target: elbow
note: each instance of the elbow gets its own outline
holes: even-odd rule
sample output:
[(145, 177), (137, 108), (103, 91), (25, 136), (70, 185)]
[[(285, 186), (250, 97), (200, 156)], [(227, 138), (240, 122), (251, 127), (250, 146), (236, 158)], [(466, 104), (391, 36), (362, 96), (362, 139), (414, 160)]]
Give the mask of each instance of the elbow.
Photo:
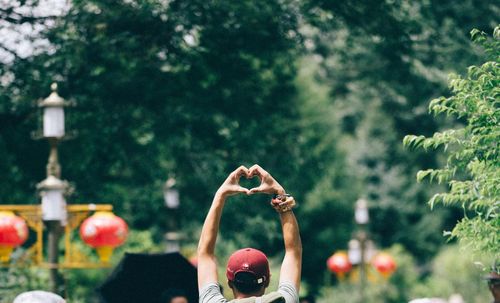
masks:
[(209, 258), (214, 256), (214, 250), (209, 247), (210, 246), (204, 245), (202, 245), (201, 242), (197, 249), (197, 256), (198, 258), (209, 257)]
[(198, 250), (197, 253), (197, 260), (198, 264), (206, 264), (209, 262), (211, 262), (216, 263), (216, 259), (215, 255), (207, 251), (203, 251)]
[(300, 242), (294, 245), (291, 245), (285, 248), (285, 252), (288, 254), (290, 254), (297, 258), (302, 258), (302, 253), (303, 249), (301, 244)]
[(197, 255), (198, 257), (203, 256), (204, 256), (208, 255), (208, 251), (207, 248), (201, 245), (199, 245), (197, 249)]
[(302, 251), (303, 253), (302, 245), (298, 245), (298, 246), (295, 252), (297, 258), (303, 259), (302, 258)]

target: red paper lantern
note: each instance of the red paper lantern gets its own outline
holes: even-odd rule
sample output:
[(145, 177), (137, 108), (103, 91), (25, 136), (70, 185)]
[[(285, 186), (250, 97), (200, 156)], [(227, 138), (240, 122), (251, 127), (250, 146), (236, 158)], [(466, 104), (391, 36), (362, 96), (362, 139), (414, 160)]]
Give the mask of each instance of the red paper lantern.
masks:
[(349, 260), (347, 254), (344, 252), (338, 252), (329, 257), (327, 261), (327, 266), (330, 271), (337, 274), (341, 277), (343, 277), (345, 273), (349, 272), (351, 270), (352, 266), (352, 265)]
[(128, 233), (128, 227), (124, 220), (110, 212), (96, 212), (94, 215), (86, 219), (80, 226), (80, 235), (83, 241), (90, 246), (96, 249), (102, 262), (109, 262), (111, 256), (114, 248), (124, 243)]
[(25, 242), (28, 237), (28, 228), (26, 222), (20, 217), (16, 216), (13, 212), (5, 211), (0, 211), (0, 262), (8, 262), (10, 258), (10, 254), (15, 247), (19, 246)]
[(372, 263), (373, 265), (380, 274), (385, 278), (389, 278), (392, 274), (396, 269), (396, 264), (392, 256), (387, 253), (379, 253), (379, 254), (375, 256)]

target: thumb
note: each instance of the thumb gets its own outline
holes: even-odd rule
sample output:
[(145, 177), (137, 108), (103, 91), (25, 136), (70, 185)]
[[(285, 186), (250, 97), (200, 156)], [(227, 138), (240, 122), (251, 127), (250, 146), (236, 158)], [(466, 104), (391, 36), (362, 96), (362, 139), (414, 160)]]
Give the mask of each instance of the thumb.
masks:
[(263, 186), (258, 186), (260, 187), (256, 187), (249, 190), (249, 192), (250, 194), (259, 193), (263, 191)]
[(242, 193), (249, 194), (250, 191), (248, 189), (241, 186), (240, 185), (237, 189), (237, 192)]

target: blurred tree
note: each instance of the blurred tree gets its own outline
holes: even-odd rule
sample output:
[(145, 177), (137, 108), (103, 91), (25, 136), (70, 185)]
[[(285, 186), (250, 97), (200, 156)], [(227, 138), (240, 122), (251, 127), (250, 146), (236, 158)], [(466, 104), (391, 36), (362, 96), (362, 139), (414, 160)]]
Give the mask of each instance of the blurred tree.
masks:
[(49, 2), (34, 0), (0, 0), (0, 27), (1, 31), (0, 40), (0, 63), (9, 63), (15, 60), (22, 59), (47, 50), (48, 42), (40, 33), (45, 29), (52, 26), (57, 19), (66, 13), (67, 4), (62, 1), (55, 1)]
[[(499, 7), (495, 1), (467, 1), (463, 2), (443, 1), (332, 1), (310, 0), (303, 3), (303, 12), (308, 22), (303, 28), (305, 45), (320, 64), (316, 78), (330, 88), (330, 106), (340, 122), (341, 132), (338, 140), (346, 151), (349, 161), (349, 169), (356, 173), (360, 184), (358, 195), (367, 197), (370, 202), (372, 219), (370, 229), (377, 242), (385, 246), (398, 241), (418, 257), (419, 261), (429, 260), (444, 242), (443, 238), (435, 230), (449, 229), (463, 215), (459, 208), (439, 209), (430, 218), (423, 204), (437, 190), (438, 186), (421, 187), (415, 184), (412, 177), (419, 169), (437, 164), (441, 159), (433, 153), (407, 153), (400, 143), (405, 134), (415, 131), (428, 135), (437, 130), (437, 122), (426, 115), (426, 100), (444, 93), (446, 88), (446, 76), (449, 72), (463, 70), (469, 62), (478, 62), (484, 53), (468, 41), (467, 32), (471, 27), (478, 27), (484, 30), (494, 28)], [(438, 121), (447, 124), (453, 123), (449, 121)]]
[[(319, 64), (313, 57), (306, 57), (302, 59), (296, 83), (298, 92), (297, 98), (302, 105), (300, 110), (301, 120), (300, 145), (307, 147), (308, 153), (302, 154), (301, 160), (300, 180), (314, 180), (313, 185), (302, 192), (303, 200), (298, 200), (300, 204), (297, 210), (304, 248), (303, 257), (303, 275), (310, 293), (316, 293), (323, 282), (323, 273), (326, 268), (326, 260), (335, 250), (344, 249), (354, 228), (353, 223), (354, 211), (353, 204), (359, 192), (359, 184), (356, 179), (355, 173), (349, 169), (345, 162), (346, 155), (337, 145), (344, 143), (339, 140), (340, 136), (339, 121), (329, 103), (328, 88), (314, 80), (314, 76)], [(299, 186), (294, 186), (291, 190), (295, 191)]]
[(397, 269), (387, 281), (372, 267), (368, 269), (371, 273), (371, 277), (365, 288), (365, 292), (364, 301), (362, 301), (361, 293), (359, 287), (359, 279), (352, 280), (349, 278), (338, 284), (333, 286), (329, 285), (324, 286), (321, 290), (317, 301), (320, 303), (337, 302), (365, 302), (369, 303), (384, 302), (390, 303), (391, 302), (408, 302), (412, 294), (413, 288), (418, 283), (419, 275), (415, 261), (411, 254), (400, 245), (396, 244), (386, 251), (393, 256), (397, 265)]
[[(460, 294), (466, 302), (474, 303), (489, 302), (490, 298), (486, 282), (483, 278), (484, 273), (482, 269), (484, 265), (474, 264), (473, 260), (478, 260), (470, 251), (464, 250), (455, 245), (452, 245), (440, 251), (433, 260), (431, 274), (425, 278), (424, 283), (415, 283), (411, 289), (411, 298), (426, 297), (441, 297), (447, 298), (454, 294)], [(487, 264), (487, 259), (480, 259)]]
[(450, 85), (453, 95), (447, 98), (442, 96), (430, 102), (429, 111), (435, 114), (446, 114), (465, 122), (465, 126), (437, 132), (431, 137), (409, 135), (404, 140), (405, 145), (424, 149), (444, 147), (448, 154), (444, 168), (421, 170), (416, 176), (420, 182), (425, 178), (449, 185), (449, 192), (435, 194), (429, 201), (431, 207), (438, 204), (461, 206), (466, 212), (473, 211), (471, 215), (466, 215), (453, 229), (450, 234), (453, 238), (457, 238), (469, 249), (475, 252), (488, 254), (495, 260), (500, 258), (500, 232), (500, 222), (498, 210), (500, 191), (498, 184), (500, 177), (499, 146), (500, 136), (500, 115), (498, 98), (500, 77), (500, 27), (496, 27), (492, 39), (487, 39), (485, 33), (478, 30), (471, 31), (472, 38), (485, 48), (491, 60), (479, 66), (469, 66), (467, 78), (451, 75)]
[[(165, 217), (155, 216), (163, 207), (161, 196), (161, 183), (169, 173), (175, 173), (181, 188), (183, 212), (199, 219), (203, 215), (198, 201), (209, 202), (211, 193), (230, 170), (237, 165), (260, 162), (279, 175), (294, 169), (285, 164), (295, 162), (297, 150), (294, 146), (296, 107), (293, 100), (294, 58), (296, 42), (294, 13), (279, 2), (261, 2), (215, 3), (173, 1), (166, 3), (147, 1), (111, 3), (107, 1), (75, 1), (67, 15), (47, 35), (55, 51), (19, 60), (3, 69), (3, 75), (14, 75), (2, 90), (2, 109), (3, 121), (2, 140), (9, 150), (5, 150), (6, 168), (21, 166), (6, 179), (13, 183), (9, 191), (26, 193), (17, 198), (5, 192), (2, 196), (17, 204), (33, 196), (27, 189), (42, 176), (43, 159), (37, 153), (45, 148), (38, 143), (29, 141), (28, 132), (35, 127), (35, 114), (31, 112), (31, 101), (47, 94), (48, 84), (54, 80), (62, 81), (61, 94), (78, 100), (78, 110), (68, 121), (79, 133), (78, 138), (60, 146), (64, 177), (77, 183), (76, 200), (120, 201), (116, 211), (126, 211), (133, 226), (145, 228), (162, 221)], [(271, 152), (277, 144), (290, 147), (281, 153)], [(28, 159), (15, 159), (26, 154)], [(15, 125), (17, 132), (8, 131)]]
[[(298, 124), (298, 108), (294, 98), (295, 60), (300, 39), (297, 30), (297, 10), (291, 2), (269, 1), (208, 2), (204, 1), (126, 1), (120, 2), (98, 1), (73, 1), (68, 13), (44, 33), (51, 43), (51, 50), (25, 58), (18, 57), (10, 64), (3, 65), (1, 70), (0, 107), (0, 166), (3, 170), (0, 197), (2, 203), (36, 203), (34, 184), (43, 179), (47, 150), (44, 142), (31, 141), (29, 135), (36, 127), (38, 117), (32, 106), (32, 101), (48, 94), (49, 83), (60, 81), (60, 95), (77, 100), (78, 107), (68, 118), (68, 127), (78, 131), (78, 137), (61, 145), (60, 150), (63, 178), (76, 182), (76, 192), (69, 202), (94, 202), (113, 203), (116, 211), (135, 229), (150, 229), (156, 242), (160, 242), (165, 228), (166, 215), (162, 195), (162, 186), (169, 174), (175, 174), (181, 195), (180, 219), (187, 235), (197, 240), (196, 230), (201, 223), (214, 192), (229, 172), (239, 165), (258, 163), (270, 171), (288, 188), (297, 185), (293, 192), (300, 195), (300, 188), (310, 188), (313, 181), (300, 176), (300, 156), (308, 151), (297, 144)], [(262, 211), (262, 206), (249, 207), (236, 200), (232, 212), (242, 214), (224, 222), (224, 236), (235, 241), (259, 243), (273, 255), (279, 246), (278, 220), (272, 210)], [(263, 228), (236, 234), (232, 231), (241, 229), (242, 221), (250, 220)], [(267, 203), (267, 196), (252, 200)]]
[[(60, 81), (60, 95), (77, 100), (78, 106), (68, 119), (69, 127), (78, 131), (78, 137), (61, 145), (62, 177), (76, 183), (77, 190), (70, 202), (111, 202), (133, 229), (148, 229), (154, 241), (160, 242), (166, 218), (160, 189), (170, 173), (176, 175), (181, 195), (180, 219), (187, 235), (194, 241), (213, 194), (228, 172), (241, 164), (259, 163), (273, 174), (301, 204), (297, 211), (304, 240), (304, 278), (313, 294), (321, 287), (326, 258), (335, 250), (345, 247), (353, 229), (353, 203), (363, 194), (370, 199), (372, 236), (384, 247), (399, 241), (420, 259), (428, 259), (444, 243), (435, 230), (441, 229), (461, 215), (444, 209), (437, 215), (426, 217), (423, 203), (434, 189), (415, 186), (413, 176), (420, 167), (438, 164), (434, 154), (404, 152), (400, 143), (405, 134), (419, 131), (427, 135), (435, 131), (437, 123), (426, 115), (426, 99), (444, 93), (447, 73), (479, 59), (481, 53), (469, 44), (464, 32), (473, 26), (484, 28), (490, 27), (499, 6), (492, 1), (296, 1), (292, 0), (254, 1), (170, 1), (136, 0), (128, 1), (74, 0), (68, 11), (42, 33), (50, 42), (48, 49), (27, 57), (18, 57), (0, 68), (0, 168), (3, 172), (0, 187), (0, 203), (35, 203), (34, 184), (43, 179), (47, 148), (44, 142), (30, 140), (29, 133), (36, 128), (38, 118), (31, 101), (46, 96), (51, 81)], [(222, 242), (229, 247), (244, 245), (258, 246), (273, 255), (282, 248), (278, 222), (271, 208), (261, 207), (268, 197), (234, 198), (228, 205), (222, 224)], [(256, 180), (242, 181), (252, 187)], [(28, 7), (36, 2), (23, 1)]]

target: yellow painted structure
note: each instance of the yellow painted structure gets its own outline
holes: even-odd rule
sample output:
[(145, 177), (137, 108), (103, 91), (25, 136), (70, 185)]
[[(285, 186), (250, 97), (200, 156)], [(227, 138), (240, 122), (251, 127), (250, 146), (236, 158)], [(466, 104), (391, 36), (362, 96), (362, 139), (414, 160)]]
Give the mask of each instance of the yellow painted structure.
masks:
[(64, 258), (61, 263), (51, 264), (45, 261), (44, 256), (44, 238), (43, 234), (44, 230), (44, 224), (42, 218), (42, 213), (41, 204), (37, 205), (0, 205), (0, 211), (11, 211), (26, 220), (28, 227), (36, 233), (36, 241), (19, 260), (16, 264), (8, 263), (0, 263), (0, 267), (21, 266), (32, 266), (46, 268), (72, 268), (76, 269), (101, 268), (110, 267), (110, 262), (95, 262), (76, 245), (82, 240), (75, 239), (74, 235), (81, 223), (94, 212), (99, 211), (107, 211), (111, 212), (113, 208), (111, 204), (68, 204), (66, 208), (67, 210), (67, 221), (64, 227)]

